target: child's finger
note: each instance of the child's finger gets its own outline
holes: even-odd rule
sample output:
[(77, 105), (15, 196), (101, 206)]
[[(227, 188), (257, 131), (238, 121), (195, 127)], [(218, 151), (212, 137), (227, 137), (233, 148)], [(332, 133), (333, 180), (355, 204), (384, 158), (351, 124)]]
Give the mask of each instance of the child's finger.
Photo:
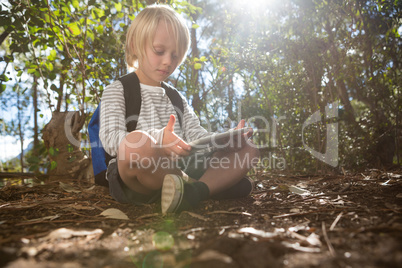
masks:
[(244, 127), (245, 125), (245, 120), (243, 119), (241, 120), (240, 121), (235, 129), (240, 129)]
[(185, 156), (189, 154), (189, 151), (185, 150), (179, 146), (172, 146), (168, 148), (166, 148), (166, 154), (172, 158), (172, 159), (177, 158), (181, 156)]
[(253, 129), (251, 128), (250, 127), (247, 133), (245, 133), (245, 137), (248, 138), (252, 137), (253, 135)]
[(167, 123), (166, 130), (167, 130), (171, 132), (174, 132), (174, 125), (176, 120), (175, 116), (171, 114), (169, 120), (168, 125)]
[(191, 146), (183, 140), (180, 139), (180, 140), (177, 145), (179, 146), (186, 151), (190, 151), (191, 150)]

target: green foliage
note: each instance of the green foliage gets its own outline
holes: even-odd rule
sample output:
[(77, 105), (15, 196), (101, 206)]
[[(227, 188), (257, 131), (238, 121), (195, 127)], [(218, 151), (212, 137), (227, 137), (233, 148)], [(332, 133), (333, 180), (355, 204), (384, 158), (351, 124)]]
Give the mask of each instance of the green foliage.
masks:
[[(235, 126), (241, 118), (250, 118), (249, 123), (255, 128), (255, 143), (268, 147), (262, 153), (273, 153), (286, 159), (286, 168), (297, 170), (316, 170), (326, 167), (304, 149), (303, 142), (318, 152), (325, 153), (327, 124), (335, 122), (339, 123), (339, 158), (341, 166), (354, 168), (381, 163), (388, 164), (387, 155), (396, 156), (390, 149), (401, 142), (401, 128), (402, 108), (400, 60), (401, 56), (401, 7), (398, 1), (362, 1), (275, 0), (259, 2), (258, 6), (252, 1), (229, 0), (187, 1), (171, 0), (166, 2), (188, 19), (192, 41), (190, 54), (171, 81), (184, 93), (206, 127), (213, 131)], [(106, 85), (127, 72), (124, 56), (125, 33), (132, 19), (150, 1), (95, 1), (61, 0), (49, 1), (36, 0), (27, 5), (20, 1), (11, 0), (0, 5), (0, 29), (9, 35), (5, 42), (7, 50), (1, 59), (6, 66), (12, 65), (16, 73), (15, 78), (11, 73), (0, 72), (0, 95), (5, 103), (9, 83), (30, 84), (35, 76), (41, 87), (42, 99), (52, 111), (73, 108), (89, 115), (99, 100)], [(340, 104), (337, 118), (327, 121), (325, 107), (338, 100)], [(322, 122), (306, 127), (302, 137), (303, 123), (317, 110), (321, 114)], [(3, 121), (6, 129), (10, 129), (9, 123)], [(43, 160), (32, 159), (32, 165)], [(50, 154), (58, 152), (54, 149), (48, 149)]]
[(48, 169), (49, 165), (48, 160), (48, 156), (49, 154), (44, 145), (43, 141), (40, 141), (37, 148), (34, 147), (33, 149), (26, 153), (25, 157), (27, 163), (29, 167), (29, 171), (32, 172), (44, 172)]
[[(196, 58), (190, 61), (194, 69), (200, 71), (199, 78), (211, 80), (194, 90), (186, 84), (188, 97), (203, 99), (204, 106), (198, 110), (214, 124), (225, 124), (227, 115), (234, 120), (241, 107), (242, 118), (252, 118), (250, 122), (256, 130), (255, 140), (257, 144), (265, 144), (269, 147), (265, 152), (273, 151), (286, 158), (287, 168), (299, 170), (322, 169), (325, 165), (310, 155), (303, 146), (303, 141), (318, 152), (325, 153), (327, 124), (337, 122), (339, 126), (339, 165), (350, 168), (364, 167), (368, 165), (389, 165), (396, 154), (392, 151), (401, 136), (401, 110), (400, 77), (401, 40), (400, 36), (401, 22), (396, 14), (401, 14), (401, 5), (388, 1), (375, 2), (365, 1), (349, 2), (341, 1), (278, 1), (261, 2), (256, 11), (251, 3), (245, 9), (240, 1), (212, 1), (196, 3), (203, 8), (203, 16), (200, 20), (207, 19), (208, 23), (199, 24), (205, 40), (210, 40), (206, 50), (200, 52), (210, 61), (201, 65)], [(325, 106), (340, 100), (339, 117), (331, 121), (325, 120)], [(303, 138), (301, 135), (304, 121), (316, 111), (320, 111), (322, 122), (306, 127)], [(187, 74), (182, 78), (188, 81), (191, 76)]]

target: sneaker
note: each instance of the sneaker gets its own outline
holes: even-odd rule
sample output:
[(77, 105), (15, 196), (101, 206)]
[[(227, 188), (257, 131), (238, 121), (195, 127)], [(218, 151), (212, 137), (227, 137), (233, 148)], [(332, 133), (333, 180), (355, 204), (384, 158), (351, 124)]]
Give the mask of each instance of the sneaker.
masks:
[(162, 187), (161, 200), (161, 208), (163, 214), (175, 212), (179, 212), (197, 207), (201, 201), (209, 198), (209, 191), (208, 186), (204, 183), (199, 181), (191, 182), (186, 182), (182, 176), (171, 174), (165, 176)]
[(165, 176), (162, 187), (161, 200), (161, 204), (162, 214), (170, 213), (172, 212), (176, 212), (183, 200), (184, 194), (184, 181), (179, 175), (169, 174)]
[(236, 184), (228, 189), (225, 190), (211, 197), (216, 200), (233, 199), (245, 197), (250, 195), (253, 191), (255, 187), (255, 184), (253, 180), (247, 176), (245, 176)]

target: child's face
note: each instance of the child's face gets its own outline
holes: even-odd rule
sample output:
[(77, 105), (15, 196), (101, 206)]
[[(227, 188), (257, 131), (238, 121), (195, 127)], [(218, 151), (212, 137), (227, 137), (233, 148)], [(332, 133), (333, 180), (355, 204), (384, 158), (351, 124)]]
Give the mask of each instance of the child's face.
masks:
[(145, 50), (145, 55), (140, 63), (137, 72), (136, 72), (141, 83), (153, 86), (160, 86), (160, 83), (165, 80), (171, 75), (178, 65), (178, 58), (176, 48), (176, 41), (173, 36), (171, 26), (162, 21), (161, 20), (156, 30), (152, 44), (147, 44)]

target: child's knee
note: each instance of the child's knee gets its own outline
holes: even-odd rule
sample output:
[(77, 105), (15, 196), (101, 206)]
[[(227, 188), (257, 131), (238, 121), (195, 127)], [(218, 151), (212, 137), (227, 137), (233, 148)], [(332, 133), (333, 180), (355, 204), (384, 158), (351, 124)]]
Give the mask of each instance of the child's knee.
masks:
[(250, 142), (247, 142), (245, 146), (242, 149), (243, 153), (248, 156), (248, 158), (252, 159), (253, 158), (259, 158), (260, 156), (260, 152), (256, 145)]
[(258, 164), (260, 157), (260, 152), (256, 145), (252, 144), (247, 144), (243, 149), (244, 156), (248, 163), (247, 166), (250, 168)]
[(260, 156), (260, 152), (256, 145), (254, 144), (249, 144), (248, 147), (248, 152), (251, 156), (251, 158), (258, 158), (259, 160)]
[(123, 142), (125, 146), (136, 149), (141, 148), (151, 143), (156, 143), (155, 139), (146, 132), (139, 130), (131, 132), (123, 139), (122, 144)]
[(155, 144), (154, 138), (151, 137), (148, 133), (141, 131), (133, 131), (124, 138), (120, 144), (118, 152), (118, 159), (121, 161), (131, 161), (136, 160), (133, 158), (139, 158), (141, 153), (141, 155), (148, 154), (153, 144)]

